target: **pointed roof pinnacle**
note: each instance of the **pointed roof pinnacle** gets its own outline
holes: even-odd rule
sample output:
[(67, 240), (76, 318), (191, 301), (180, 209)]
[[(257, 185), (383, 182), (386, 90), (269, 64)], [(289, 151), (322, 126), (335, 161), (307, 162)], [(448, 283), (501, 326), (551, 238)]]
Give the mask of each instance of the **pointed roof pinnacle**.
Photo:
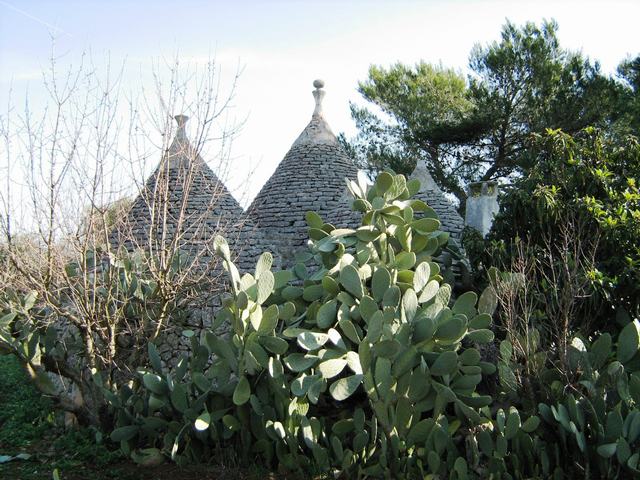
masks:
[(319, 79), (315, 79), (313, 83), (315, 90), (312, 92), (315, 100), (315, 107), (313, 115), (322, 115), (322, 101), (326, 93), (322, 88), (323, 88), (325, 84), (323, 80)]
[(181, 114), (177, 115), (175, 115), (174, 118), (178, 125), (175, 137), (177, 139), (186, 139), (186, 134), (185, 125), (189, 118), (188, 116)]
[(323, 144), (338, 145), (337, 140), (323, 116), (322, 105), (322, 101), (326, 93), (323, 89), (325, 84), (323, 80), (317, 79), (312, 83), (316, 90), (312, 91), (315, 101), (315, 107), (310, 122), (291, 147), (299, 146), (305, 144)]
[(180, 114), (173, 117), (178, 125), (172, 141), (168, 149), (169, 156), (178, 162), (186, 165), (194, 161), (199, 162), (204, 162), (199, 155), (197, 150), (190, 143), (186, 133), (186, 123), (190, 117)]

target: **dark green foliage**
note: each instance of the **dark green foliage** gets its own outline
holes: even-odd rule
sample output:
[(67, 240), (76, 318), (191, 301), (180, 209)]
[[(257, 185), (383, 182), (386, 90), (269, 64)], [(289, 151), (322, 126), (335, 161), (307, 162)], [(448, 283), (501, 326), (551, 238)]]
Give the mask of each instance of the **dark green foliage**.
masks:
[(453, 70), (421, 62), (412, 67), (398, 64), (387, 69), (377, 66), (370, 66), (368, 80), (359, 83), (359, 91), (367, 101), (381, 108), (388, 118), (382, 118), (367, 109), (351, 104), (351, 112), (359, 131), (358, 136), (352, 143), (344, 142), (348, 147), (347, 151), (369, 168), (379, 171), (390, 166), (394, 171), (408, 175), (413, 170), (417, 158), (430, 158), (431, 171), (436, 181), (448, 191), (463, 195), (458, 176), (451, 175), (453, 170), (463, 168), (466, 173), (473, 166), (464, 164), (459, 146), (476, 138), (483, 127), (463, 77)]
[[(636, 139), (628, 138), (623, 141), (614, 141), (594, 129), (587, 129), (574, 137), (556, 130), (538, 138), (532, 151), (537, 160), (535, 166), (502, 196), (500, 213), (496, 218), (488, 241), (490, 246), (484, 261), (505, 265), (522, 252), (517, 240), (526, 246), (528, 256), (540, 258), (551, 245), (561, 249), (562, 238), (569, 232), (574, 256), (578, 250), (592, 257), (584, 266), (591, 267), (575, 273), (589, 281), (588, 298), (581, 302), (582, 312), (586, 312), (585, 321), (576, 326), (586, 334), (595, 329), (606, 329), (620, 307), (636, 317), (640, 311), (640, 173), (640, 148)], [(541, 291), (557, 290), (557, 286), (538, 283)], [(550, 302), (549, 296), (542, 301)]]
[(423, 63), (412, 66), (397, 64), (387, 68), (371, 66), (368, 79), (358, 85), (363, 98), (383, 111), (383, 117), (366, 108), (352, 107), (352, 115), (360, 132), (349, 144), (348, 151), (363, 164), (375, 170), (388, 166), (401, 173), (411, 173), (417, 158), (424, 158), (433, 177), (444, 190), (457, 196), (464, 209), (465, 189), (472, 180), (509, 179), (535, 165), (536, 159), (528, 150), (529, 135), (551, 128), (573, 133), (589, 125), (604, 126), (619, 121), (621, 131), (628, 131), (628, 124), (637, 123), (637, 108), (631, 106), (637, 104), (636, 62), (630, 61), (621, 66), (621, 80), (602, 75), (599, 66), (580, 54), (570, 52), (559, 45), (556, 22), (544, 22), (539, 26), (529, 22), (519, 27), (508, 21), (502, 28), (500, 41), (484, 46), (476, 45), (471, 52), (469, 62), (471, 73), (467, 81), (453, 70)]
[(558, 24), (544, 21), (539, 27), (531, 22), (519, 27), (508, 21), (503, 27), (500, 40), (484, 47), (476, 44), (470, 55), (470, 66), (472, 70), (470, 90), (477, 107), (485, 116), (488, 129), (482, 140), (484, 147), (479, 160), (486, 163), (489, 168), (483, 174), (482, 179), (507, 177), (513, 173), (525, 172), (536, 163), (535, 155), (530, 155), (527, 148), (529, 134), (544, 132), (546, 128), (561, 129), (567, 132), (575, 132), (589, 125), (605, 125), (615, 114), (617, 86), (614, 81), (601, 75), (597, 64), (593, 64), (581, 55), (561, 48), (557, 36)]
[(548, 378), (552, 392), (552, 403), (540, 403), (538, 408), (540, 415), (549, 427), (547, 431), (548, 441), (559, 440), (556, 450), (573, 460), (565, 463), (564, 473), (574, 478), (587, 470), (595, 478), (625, 478), (639, 475), (640, 445), (640, 322), (636, 320), (624, 327), (615, 343), (609, 334), (604, 334), (591, 344), (577, 337), (573, 340), (570, 352), (570, 363), (575, 377), (574, 388), (567, 390), (564, 378), (553, 378), (553, 372), (549, 372)]
[(622, 113), (621, 117), (614, 123), (614, 128), (618, 134), (631, 134), (637, 137), (640, 136), (640, 55), (634, 58), (623, 61), (618, 68), (618, 74), (622, 84), (621, 91), (619, 97), (619, 108)]
[(3, 454), (28, 445), (38, 440), (53, 427), (53, 418), (52, 405), (50, 401), (42, 396), (29, 382), (26, 374), (16, 358), (11, 355), (0, 355), (0, 448)]
[[(57, 468), (64, 472), (73, 470), (82, 465), (90, 465), (96, 467), (104, 467), (121, 457), (121, 453), (96, 440), (101, 439), (94, 429), (75, 429), (64, 432), (56, 420), (61, 414), (55, 411), (53, 403), (36, 389), (30, 381), (23, 367), (13, 355), (1, 355), (0, 360), (0, 454), (5, 455), (28, 452), (30, 459), (21, 462), (15, 461), (0, 465), (0, 478), (32, 478), (44, 478), (39, 473), (45, 474), (48, 479), (52, 469)], [(13, 471), (20, 472), (20, 477), (11, 476)]]

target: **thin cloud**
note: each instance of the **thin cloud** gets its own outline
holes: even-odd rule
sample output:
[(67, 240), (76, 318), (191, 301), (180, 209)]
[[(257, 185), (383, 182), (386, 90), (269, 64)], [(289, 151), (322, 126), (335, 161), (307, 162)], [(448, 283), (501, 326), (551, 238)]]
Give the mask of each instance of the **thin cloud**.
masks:
[(40, 24), (45, 26), (51, 30), (55, 33), (61, 33), (70, 37), (73, 37), (73, 35), (60, 28), (49, 23), (33, 15), (10, 4), (6, 2), (0, 0), (0, 4)]

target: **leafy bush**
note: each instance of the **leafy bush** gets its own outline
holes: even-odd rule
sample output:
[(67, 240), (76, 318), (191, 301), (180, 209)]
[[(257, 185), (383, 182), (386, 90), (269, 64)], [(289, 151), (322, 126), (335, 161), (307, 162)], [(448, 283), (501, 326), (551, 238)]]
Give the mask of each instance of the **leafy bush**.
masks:
[[(484, 263), (508, 269), (513, 259), (519, 257), (517, 239), (526, 244), (530, 258), (541, 258), (555, 254), (549, 246), (559, 245), (562, 234), (569, 233), (573, 241), (569, 246), (572, 254), (587, 252), (591, 258), (581, 273), (590, 282), (590, 288), (581, 304), (580, 317), (586, 320), (598, 318), (598, 325), (576, 325), (586, 334), (599, 329), (604, 329), (619, 309), (624, 308), (632, 317), (640, 315), (640, 150), (637, 139), (630, 137), (623, 140), (613, 140), (601, 132), (589, 128), (574, 136), (557, 131), (549, 131), (546, 135), (537, 137), (529, 151), (535, 159), (535, 165), (501, 198), (500, 209), (492, 228)], [(541, 302), (542, 306), (551, 300), (548, 295), (556, 286), (537, 282), (541, 290), (547, 289)]]

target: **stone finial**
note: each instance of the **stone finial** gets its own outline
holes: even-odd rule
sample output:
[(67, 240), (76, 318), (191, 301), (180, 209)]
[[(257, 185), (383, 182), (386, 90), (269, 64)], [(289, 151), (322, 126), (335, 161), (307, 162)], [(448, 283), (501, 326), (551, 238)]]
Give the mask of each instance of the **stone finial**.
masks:
[(181, 114), (177, 115), (175, 115), (174, 118), (177, 123), (178, 127), (176, 133), (176, 138), (184, 139), (186, 136), (185, 125), (189, 118), (188, 116)]
[(323, 89), (324, 85), (325, 85), (324, 81), (320, 79), (316, 79), (313, 83), (315, 90), (312, 92), (315, 100), (315, 108), (313, 114), (315, 117), (316, 115), (321, 116), (322, 114), (322, 101), (326, 92)]

